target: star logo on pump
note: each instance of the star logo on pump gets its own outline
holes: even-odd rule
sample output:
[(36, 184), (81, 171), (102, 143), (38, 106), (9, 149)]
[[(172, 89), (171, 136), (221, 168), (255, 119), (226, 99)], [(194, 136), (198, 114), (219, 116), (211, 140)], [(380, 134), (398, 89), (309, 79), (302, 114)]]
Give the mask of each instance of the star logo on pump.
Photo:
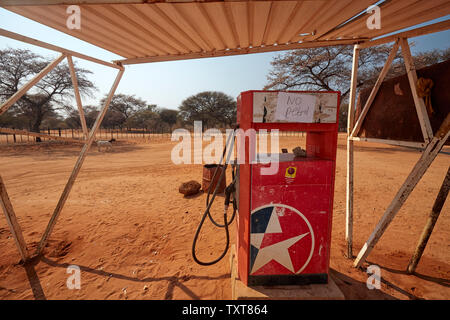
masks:
[(313, 254), (314, 248), (314, 233), (310, 223), (304, 215), (296, 209), (290, 206), (282, 204), (271, 204), (254, 209), (251, 214), (250, 241), (250, 275), (279, 274), (297, 274), (302, 272), (307, 266)]

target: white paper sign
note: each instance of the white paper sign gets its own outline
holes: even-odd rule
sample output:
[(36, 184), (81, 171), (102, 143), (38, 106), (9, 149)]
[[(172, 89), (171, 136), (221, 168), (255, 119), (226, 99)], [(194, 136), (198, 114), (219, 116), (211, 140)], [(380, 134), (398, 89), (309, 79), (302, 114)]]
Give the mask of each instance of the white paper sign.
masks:
[(301, 93), (297, 93), (279, 92), (277, 101), (277, 105), (275, 115), (275, 119), (278, 121), (291, 122), (295, 122), (312, 123), (314, 119), (314, 115), (316, 100), (316, 96)]

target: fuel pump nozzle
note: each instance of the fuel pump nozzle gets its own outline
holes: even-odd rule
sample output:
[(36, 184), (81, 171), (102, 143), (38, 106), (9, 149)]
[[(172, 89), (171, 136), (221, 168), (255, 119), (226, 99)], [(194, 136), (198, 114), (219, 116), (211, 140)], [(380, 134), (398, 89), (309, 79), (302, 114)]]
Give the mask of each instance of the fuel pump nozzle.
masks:
[(236, 189), (235, 188), (235, 180), (233, 180), (233, 182), (228, 185), (225, 189), (225, 193), (224, 210), (224, 214), (226, 214), (228, 210), (230, 202), (231, 202), (231, 195), (233, 195), (233, 205), (234, 211), (236, 208), (235, 198), (234, 194)]

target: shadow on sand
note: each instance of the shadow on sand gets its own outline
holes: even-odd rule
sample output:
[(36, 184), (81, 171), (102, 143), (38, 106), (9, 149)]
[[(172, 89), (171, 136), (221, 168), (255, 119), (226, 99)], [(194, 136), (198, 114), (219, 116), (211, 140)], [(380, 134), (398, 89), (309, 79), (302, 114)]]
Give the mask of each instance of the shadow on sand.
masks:
[[(173, 299), (173, 291), (175, 287), (179, 288), (184, 292), (191, 298), (197, 300), (201, 298), (198, 296), (182, 283), (192, 279), (211, 280), (223, 279), (230, 278), (230, 274), (224, 274), (216, 277), (204, 276), (175, 276), (155, 277), (139, 278), (127, 276), (121, 274), (108, 272), (103, 270), (99, 270), (84, 266), (78, 265), (82, 271), (90, 273), (109, 278), (110, 277), (118, 279), (136, 282), (148, 283), (160, 281), (167, 281), (169, 282), (166, 293), (163, 300), (168, 300)], [(51, 266), (55, 267), (66, 268), (72, 264), (66, 263), (59, 263), (43, 256), (37, 259)]]

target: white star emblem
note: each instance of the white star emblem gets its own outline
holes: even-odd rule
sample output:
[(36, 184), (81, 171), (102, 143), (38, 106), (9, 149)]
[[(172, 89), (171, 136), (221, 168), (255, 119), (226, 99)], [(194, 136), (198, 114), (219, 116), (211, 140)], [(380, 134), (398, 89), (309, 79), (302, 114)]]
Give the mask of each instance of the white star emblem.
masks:
[[(257, 212), (262, 209), (269, 207), (273, 207), (267, 226), (264, 233), (250, 233), (250, 242), (252, 246), (258, 249), (258, 252), (253, 263), (250, 274), (253, 274), (272, 260), (277, 262), (293, 273), (298, 273), (302, 272), (309, 262), (312, 256), (314, 247), (314, 234), (310, 223), (302, 213), (296, 209), (287, 205), (281, 204), (272, 204), (257, 208), (252, 213)], [(309, 229), (309, 232), (297, 235), (279, 242), (261, 247), (265, 234), (279, 234), (283, 233), (278, 216), (284, 216), (286, 208), (298, 214), (305, 222)], [(293, 265), (288, 249), (302, 239), (309, 235), (311, 236), (311, 250), (305, 264), (296, 271)]]
[(289, 253), (288, 249), (294, 244), (301, 239), (309, 234), (309, 232), (296, 236), (260, 249), (257, 255), (254, 263), (252, 269), (251, 273), (253, 273), (259, 269), (272, 260), (274, 260), (278, 262), (289, 270), (293, 273), (295, 272)]

